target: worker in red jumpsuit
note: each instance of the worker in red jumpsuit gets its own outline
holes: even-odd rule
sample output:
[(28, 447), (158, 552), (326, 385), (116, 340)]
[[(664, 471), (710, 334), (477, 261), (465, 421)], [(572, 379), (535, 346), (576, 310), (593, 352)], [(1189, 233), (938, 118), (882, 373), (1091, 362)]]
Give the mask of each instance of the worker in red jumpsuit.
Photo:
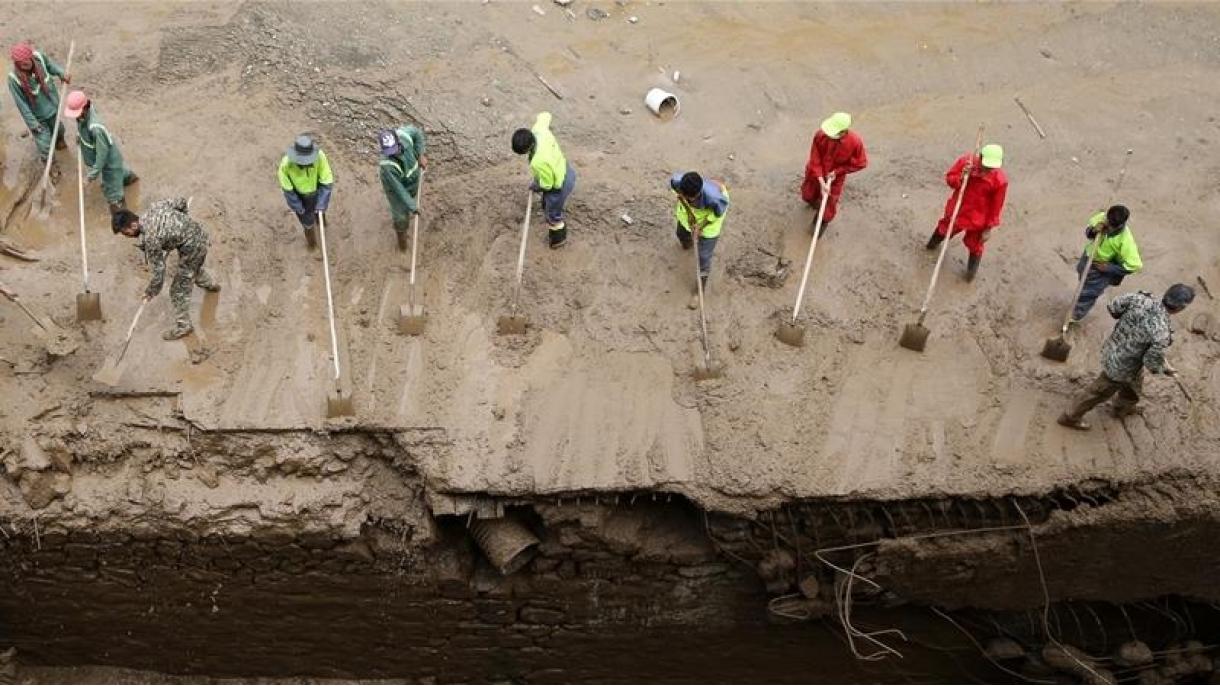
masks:
[(977, 158), (970, 154), (959, 157), (946, 174), (945, 182), (954, 191), (946, 202), (944, 213), (926, 245), (927, 250), (936, 249), (948, 234), (950, 220), (965, 173), (969, 173), (970, 177), (952, 235), (965, 232), (963, 241), (969, 253), (966, 280), (971, 282), (977, 273), (985, 245), (992, 230), (999, 226), (1007, 192), (1008, 180), (1002, 169), (1003, 149), (999, 144), (989, 144), (982, 147)]
[(849, 129), (853, 120), (848, 113), (838, 112), (823, 121), (812, 142), (809, 157), (805, 167), (805, 176), (801, 191), (802, 199), (816, 210), (820, 205), (823, 193), (829, 192), (823, 218), (823, 231), (836, 216), (838, 202), (843, 190), (847, 175), (864, 169), (869, 164), (861, 137)]

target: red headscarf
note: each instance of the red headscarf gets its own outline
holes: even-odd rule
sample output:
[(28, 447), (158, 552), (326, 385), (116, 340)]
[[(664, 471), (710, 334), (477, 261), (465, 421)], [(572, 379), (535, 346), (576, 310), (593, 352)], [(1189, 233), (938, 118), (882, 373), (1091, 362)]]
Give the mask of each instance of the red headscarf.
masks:
[[(10, 56), (15, 66), (22, 61), (28, 61), (32, 63), (31, 71), (37, 79), (41, 89), (45, 91), (47, 87), (44, 73), (34, 55), (34, 51), (30, 43), (23, 42), (15, 45), (10, 49)], [(18, 68), (14, 68), (22, 88), (31, 106), (36, 101), (30, 85), (30, 74)]]

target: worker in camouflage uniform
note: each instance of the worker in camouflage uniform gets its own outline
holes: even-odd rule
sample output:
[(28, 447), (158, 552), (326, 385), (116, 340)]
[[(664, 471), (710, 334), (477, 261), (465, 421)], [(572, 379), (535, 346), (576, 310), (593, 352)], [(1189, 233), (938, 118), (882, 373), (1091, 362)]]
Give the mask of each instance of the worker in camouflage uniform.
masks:
[(139, 179), (125, 164), (117, 142), (101, 120), (89, 98), (81, 90), (74, 90), (66, 96), (65, 116), (76, 119), (78, 127), (77, 138), (83, 163), (88, 169), (86, 179), (91, 182), (100, 178), (103, 193), (112, 214), (126, 208), (124, 189)]
[(188, 215), (188, 201), (179, 197), (152, 202), (143, 218), (127, 210), (121, 210), (112, 217), (113, 232), (140, 239), (139, 246), (143, 251), (152, 271), (152, 277), (145, 291), (144, 300), (149, 301), (160, 292), (164, 282), (167, 253), (177, 250), (178, 264), (170, 290), (170, 296), (175, 312), (175, 326), (163, 334), (163, 340), (173, 340), (184, 337), (193, 331), (189, 308), (192, 286), (196, 285), (210, 292), (220, 291), (220, 286), (204, 267), (209, 244), (209, 237), (200, 224)]
[[(65, 83), (70, 83), (70, 75), (65, 72), (62, 67), (26, 42), (12, 46), (9, 52), (15, 69), (8, 74), (9, 88), (18, 110), (31, 133), (37, 146), (41, 159), (45, 162), (50, 152), (52, 134), (59, 109), (59, 97), (52, 76)], [(62, 126), (55, 142), (56, 149), (66, 148)]]
[(1088, 411), (1117, 394), (1112, 410), (1114, 417), (1120, 418), (1137, 411), (1136, 406), (1141, 397), (1143, 369), (1147, 368), (1152, 373), (1175, 375), (1177, 371), (1165, 360), (1165, 352), (1173, 342), (1169, 316), (1183, 311), (1194, 299), (1194, 290), (1185, 284), (1175, 284), (1168, 289), (1159, 301), (1147, 292), (1128, 293), (1114, 299), (1108, 306), (1111, 316), (1118, 320), (1102, 349), (1102, 372), (1058, 419), (1060, 425), (1085, 431), (1091, 426), (1082, 419)]
[(408, 246), (408, 236), (407, 231), (411, 214), (418, 213), (418, 196), (422, 170), (428, 165), (425, 153), (426, 144), (424, 132), (415, 126), (406, 125), (395, 130), (382, 130), (378, 134), (381, 157), (379, 164), (381, 183), (389, 204), (399, 249), (404, 252)]

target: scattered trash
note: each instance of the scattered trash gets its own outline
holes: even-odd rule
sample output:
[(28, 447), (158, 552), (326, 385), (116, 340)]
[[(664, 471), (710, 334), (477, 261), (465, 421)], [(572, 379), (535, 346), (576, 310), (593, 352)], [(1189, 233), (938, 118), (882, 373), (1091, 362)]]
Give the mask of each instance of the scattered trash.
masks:
[(1053, 53), (1049, 50), (1044, 48), (1040, 49), (1040, 53), (1044, 58), (1051, 59), (1053, 58)]
[(1075, 156), (1073, 156), (1069, 159), (1071, 159), (1071, 162), (1079, 164), (1079, 159)]
[(562, 7), (566, 7), (572, 4), (573, 0), (553, 0), (554, 3)]
[(728, 155), (728, 159), (731, 161), (735, 160), (735, 154), (731, 153)]
[(634, 220), (627, 213), (623, 213), (620, 218), (623, 223), (628, 226), (632, 225)]
[(545, 16), (545, 11), (541, 7), (537, 5), (533, 5), (532, 8), (533, 11), (540, 16)]
[(632, 109), (628, 107), (622, 107), (619, 111), (620, 114), (624, 115), (628, 115), (632, 114)]
[(672, 80), (674, 83), (678, 83), (680, 79), (680, 71), (675, 70), (672, 75)]
[(1040, 138), (1045, 139), (1046, 135), (1042, 128), (1035, 119), (1030, 111), (1018, 96), (1014, 96), (1014, 100), (1019, 107), (1033, 126), (1040, 137)]
[(662, 119), (667, 121), (672, 119), (677, 116), (680, 110), (680, 103), (675, 95), (659, 88), (653, 88), (645, 95), (645, 102), (648, 108), (656, 115)]
[(539, 74), (535, 74), (536, 78), (558, 99), (562, 100), (563, 96), (560, 91), (559, 91), (542, 76)]
[(593, 21), (598, 21), (606, 18), (609, 16), (607, 12), (598, 8), (593, 7), (586, 9), (586, 16)]
[(632, 24), (638, 23), (639, 19), (638, 17), (633, 15), (633, 16), (628, 17), (627, 21)]
[(481, 104), (485, 107), (489, 107), (492, 105), (492, 101), (490, 97), (485, 96), (481, 100)]

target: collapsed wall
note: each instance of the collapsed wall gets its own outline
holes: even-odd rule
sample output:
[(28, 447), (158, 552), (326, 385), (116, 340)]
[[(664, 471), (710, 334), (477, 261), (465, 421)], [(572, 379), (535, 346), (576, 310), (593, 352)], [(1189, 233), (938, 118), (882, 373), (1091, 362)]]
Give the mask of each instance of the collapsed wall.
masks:
[[(917, 672), (937, 678), (1003, 679), (1000, 667), (1050, 675), (1043, 651), (1056, 640), (1078, 646), (1112, 672), (1115, 651), (1137, 638), (1158, 652), (1155, 661), (1125, 667), (1133, 675), (1155, 669), (1158, 678), (1188, 677), (1210, 667), (1191, 639), (1214, 644), (1217, 591), (1207, 553), (1220, 528), (1215, 485), (1183, 477), (1149, 484), (1078, 484), (1041, 495), (1001, 498), (946, 497), (891, 502), (829, 499), (795, 501), (748, 516), (707, 510), (677, 494), (645, 492), (511, 498), (435, 491), (412, 458), (444, 437), (438, 430), (397, 431), (349, 427), (332, 433), (187, 430), (190, 424), (132, 422), (124, 426), (73, 427), (10, 447), (5, 456), (7, 493), (0, 518), (0, 641), (28, 665), (111, 665), (181, 674), (539, 681), (896, 679)], [(479, 530), (486, 521), (514, 523), (507, 537), (512, 560), (497, 560), (495, 533)], [(997, 666), (986, 659), (1001, 638), (1020, 649)], [(33, 482), (72, 479), (65, 496), (28, 487)], [(860, 634), (865, 626), (902, 629), (873, 642)], [(847, 658), (888, 650), (904, 654), (878, 663)], [(1036, 620), (1044, 603), (1042, 579), (1050, 602), (1048, 626)], [(953, 660), (929, 646), (953, 646)]]

